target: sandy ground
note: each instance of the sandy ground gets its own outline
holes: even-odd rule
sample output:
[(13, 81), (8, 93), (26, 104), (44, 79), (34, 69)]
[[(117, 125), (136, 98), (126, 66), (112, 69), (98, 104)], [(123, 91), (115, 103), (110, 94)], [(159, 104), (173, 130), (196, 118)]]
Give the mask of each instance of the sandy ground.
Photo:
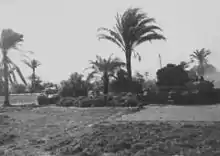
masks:
[(163, 107), (157, 106), (148, 106), (144, 109), (139, 112), (132, 114), (122, 116), (119, 120), (130, 120), (134, 121), (139, 120), (139, 121), (146, 120), (166, 120), (185, 121), (220, 121), (220, 105), (213, 105), (211, 106), (161, 106)]

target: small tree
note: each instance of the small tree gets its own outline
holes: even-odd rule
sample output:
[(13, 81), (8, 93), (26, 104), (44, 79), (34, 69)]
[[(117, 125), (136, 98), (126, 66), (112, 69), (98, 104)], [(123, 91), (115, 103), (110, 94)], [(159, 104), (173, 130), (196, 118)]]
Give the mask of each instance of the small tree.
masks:
[(207, 65), (208, 61), (208, 57), (211, 53), (211, 51), (204, 48), (200, 50), (196, 50), (193, 52), (194, 53), (190, 55), (192, 62), (197, 62), (198, 68), (197, 66), (197, 71), (198, 75), (203, 77), (205, 73), (205, 66)]
[(107, 103), (107, 99), (109, 88), (109, 83), (110, 77), (114, 77), (115, 73), (120, 67), (125, 66), (125, 62), (124, 64), (120, 59), (116, 57), (117, 58), (112, 58), (112, 55), (110, 55), (108, 59), (105, 59), (99, 56), (96, 56), (96, 61), (90, 61), (90, 62), (91, 67), (88, 68), (92, 69), (92, 72), (90, 74), (93, 78), (96, 75), (101, 77), (102, 80), (104, 85), (104, 89), (103, 94), (104, 92), (104, 96), (105, 106)]
[(86, 81), (83, 80), (83, 75), (76, 72), (72, 74), (71, 74), (68, 80), (64, 81), (61, 82), (61, 88), (60, 92), (61, 96), (65, 97), (72, 96), (86, 96), (87, 94), (87, 92), (88, 88), (87, 90), (88, 85)]
[(36, 74), (36, 68), (40, 66), (42, 64), (40, 62), (34, 59), (32, 60), (23, 60), (23, 61), (28, 67), (32, 69), (31, 81), (32, 87), (31, 91), (34, 92), (35, 92), (35, 88)]
[(112, 81), (110, 87), (113, 92), (129, 92), (136, 93), (141, 91), (142, 89), (142, 83), (141, 85), (140, 81), (136, 80), (136, 78), (133, 78), (131, 81), (128, 77), (128, 73), (125, 70), (121, 69), (116, 73), (115, 80)]
[(16, 84), (12, 85), (12, 93), (20, 94), (25, 93), (26, 93), (26, 86), (22, 84)]

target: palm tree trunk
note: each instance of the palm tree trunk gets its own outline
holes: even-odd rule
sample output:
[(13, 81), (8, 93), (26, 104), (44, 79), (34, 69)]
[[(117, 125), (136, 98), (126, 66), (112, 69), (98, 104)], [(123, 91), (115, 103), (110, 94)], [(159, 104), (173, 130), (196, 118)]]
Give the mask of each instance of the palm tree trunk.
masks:
[(36, 92), (35, 91), (35, 68), (33, 68), (32, 82), (32, 93)]
[(126, 54), (126, 66), (128, 74), (128, 78), (131, 82), (132, 79), (132, 75), (131, 64), (131, 54), (132, 53), (128, 52)]
[(108, 88), (109, 82), (108, 75), (106, 74), (104, 74), (104, 93), (103, 91), (104, 95), (104, 99), (105, 107), (107, 105), (108, 97)]
[(6, 58), (7, 60), (7, 51), (5, 50), (3, 50), (3, 55), (4, 69), (4, 93), (5, 95), (4, 106), (10, 106), (9, 99), (9, 86), (8, 79), (9, 81), (8, 77), (8, 73), (9, 75), (8, 70), (8, 66)]

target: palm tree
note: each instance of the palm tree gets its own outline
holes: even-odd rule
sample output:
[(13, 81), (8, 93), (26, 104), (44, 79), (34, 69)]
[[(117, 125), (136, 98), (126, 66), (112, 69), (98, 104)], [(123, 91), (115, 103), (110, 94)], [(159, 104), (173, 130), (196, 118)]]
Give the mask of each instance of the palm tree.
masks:
[(125, 54), (126, 62), (126, 66), (130, 81), (131, 79), (132, 81), (131, 60), (131, 55), (133, 54), (135, 58), (138, 57), (139, 61), (141, 61), (141, 57), (139, 53), (134, 50), (136, 46), (140, 45), (141, 44), (146, 41), (152, 42), (150, 41), (155, 40), (163, 40), (167, 39), (164, 36), (157, 32), (158, 31), (162, 31), (162, 29), (154, 24), (156, 23), (154, 18), (150, 18), (138, 8), (129, 8), (121, 15), (117, 14), (116, 19), (116, 24), (113, 28), (112, 30), (107, 28), (99, 28), (97, 32), (102, 31), (102, 33), (98, 34), (98, 39), (104, 39), (112, 42), (119, 46)]
[(31, 84), (32, 82), (31, 86), (32, 84), (32, 92), (36, 91), (35, 90), (35, 86), (36, 74), (36, 68), (40, 66), (41, 64), (38, 60), (34, 59), (32, 60), (23, 60), (23, 61), (28, 67), (32, 69)]
[(211, 51), (207, 49), (203, 48), (200, 50), (196, 50), (193, 52), (194, 53), (190, 55), (192, 63), (193, 62), (197, 62), (198, 65), (197, 72), (199, 76), (204, 77), (205, 71), (205, 66), (206, 66), (208, 62), (208, 58), (207, 58), (211, 53)]
[(149, 76), (149, 72), (144, 72), (144, 76), (146, 80), (147, 80)]
[(105, 104), (107, 104), (107, 101), (108, 89), (110, 77), (114, 77), (115, 73), (120, 67), (125, 66), (125, 62), (124, 64), (120, 59), (116, 57), (117, 58), (112, 58), (112, 55), (110, 55), (108, 59), (105, 59), (100, 56), (97, 55), (96, 57), (96, 61), (89, 61), (91, 66), (92, 67), (88, 67), (93, 70), (90, 74), (89, 78), (93, 77), (97, 76), (95, 75), (101, 76), (104, 86), (104, 91), (103, 91), (105, 99)]
[(5, 97), (4, 106), (8, 106), (10, 105), (9, 100), (9, 79), (11, 82), (11, 78), (12, 79), (10, 75), (13, 75), (14, 80), (16, 80), (15, 78), (14, 71), (17, 71), (23, 82), (26, 84), (26, 82), (18, 66), (14, 64), (8, 56), (8, 51), (11, 49), (18, 49), (17, 47), (18, 43), (22, 42), (23, 40), (23, 35), (19, 33), (14, 32), (12, 29), (3, 29), (1, 35), (0, 43), (0, 47), (2, 51), (2, 56), (3, 56), (2, 60), (2, 64), (4, 72), (3, 71), (4, 79), (4, 91)]

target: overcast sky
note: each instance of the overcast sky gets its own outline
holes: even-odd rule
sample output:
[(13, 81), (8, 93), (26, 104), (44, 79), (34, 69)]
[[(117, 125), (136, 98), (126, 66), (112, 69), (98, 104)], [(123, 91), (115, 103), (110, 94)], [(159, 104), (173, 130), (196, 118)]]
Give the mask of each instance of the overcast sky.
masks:
[[(219, 55), (220, 47), (220, 1), (216, 0), (117, 0), (82, 0), (78, 1), (74, 0), (0, 0), (0, 31), (4, 28), (11, 28), (18, 32), (24, 34), (24, 41), (23, 46), (25, 49), (34, 51), (35, 53), (33, 57), (39, 60), (43, 65), (37, 69), (37, 74), (41, 76), (43, 80), (48, 81), (58, 82), (62, 80), (67, 79), (70, 74), (76, 71), (81, 72), (84, 68), (88, 67), (88, 60), (94, 59), (96, 54), (106, 57), (113, 53), (124, 60), (124, 55), (119, 48), (112, 43), (104, 40), (100, 41), (97, 40), (97, 28), (102, 27), (112, 28), (115, 23), (115, 16), (117, 12), (121, 13), (130, 6), (137, 7), (141, 7), (150, 17), (154, 17), (159, 25), (163, 30), (164, 35), (167, 37), (168, 41), (156, 41), (152, 43), (145, 43), (136, 49), (142, 56), (142, 62), (132, 59), (132, 69), (142, 71), (140, 72), (148, 71), (153, 77), (159, 66), (158, 54), (160, 53), (162, 57), (162, 61), (163, 65), (171, 62), (176, 63), (189, 60), (189, 56), (195, 49), (208, 48), (213, 52), (209, 61), (217, 67), (220, 67)], [(11, 51), (10, 55), (15, 62), (21, 67), (25, 76), (29, 76), (32, 71), (20, 62), (19, 52)]]

